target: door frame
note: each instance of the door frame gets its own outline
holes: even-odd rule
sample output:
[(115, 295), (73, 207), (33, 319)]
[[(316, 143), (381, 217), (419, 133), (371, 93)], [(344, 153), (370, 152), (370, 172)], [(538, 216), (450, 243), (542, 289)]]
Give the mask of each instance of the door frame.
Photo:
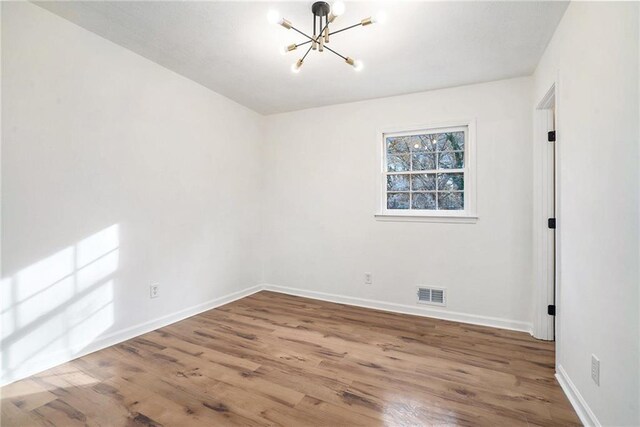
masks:
[[(532, 335), (536, 338), (544, 340), (558, 340), (558, 309), (557, 305), (559, 285), (559, 246), (558, 231), (549, 229), (547, 223), (548, 217), (555, 217), (558, 225), (559, 199), (558, 173), (559, 169), (558, 143), (559, 139), (558, 124), (557, 82), (554, 82), (536, 106), (534, 113), (534, 157), (533, 172), (534, 180), (533, 227), (534, 259), (534, 303), (533, 328)], [(556, 316), (547, 315), (547, 306), (552, 304), (556, 305)], [(548, 142), (548, 133), (551, 129), (556, 131), (556, 142)]]

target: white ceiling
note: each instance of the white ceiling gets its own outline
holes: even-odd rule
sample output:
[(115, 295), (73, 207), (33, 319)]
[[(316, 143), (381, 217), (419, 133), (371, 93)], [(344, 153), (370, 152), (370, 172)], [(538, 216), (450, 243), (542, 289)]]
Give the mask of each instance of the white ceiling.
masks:
[(358, 73), (330, 52), (311, 52), (299, 74), (293, 74), (289, 67), (301, 54), (300, 50), (284, 55), (277, 52), (283, 45), (306, 40), (292, 31), (268, 23), (266, 17), (269, 9), (276, 9), (301, 30), (311, 33), (312, 17), (309, 2), (206, 2), (50, 1), (37, 4), (89, 30), (263, 114), (268, 114), (319, 106), (401, 94), (527, 75), (532, 73), (567, 6), (567, 2), (346, 2), (346, 12), (333, 24), (333, 30), (356, 23), (382, 9), (387, 13), (387, 23), (356, 28), (332, 37), (329, 46), (346, 56), (362, 60), (366, 68)]

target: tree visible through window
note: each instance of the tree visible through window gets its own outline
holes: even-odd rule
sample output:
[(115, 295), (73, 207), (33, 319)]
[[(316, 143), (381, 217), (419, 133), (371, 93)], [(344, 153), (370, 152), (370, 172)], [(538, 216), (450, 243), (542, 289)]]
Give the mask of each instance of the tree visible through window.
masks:
[(385, 153), (385, 163), (384, 167), (386, 180), (386, 207), (390, 210), (413, 210), (426, 211), (449, 210), (465, 210), (465, 151), (467, 127), (440, 130), (428, 130), (420, 132), (384, 135)]

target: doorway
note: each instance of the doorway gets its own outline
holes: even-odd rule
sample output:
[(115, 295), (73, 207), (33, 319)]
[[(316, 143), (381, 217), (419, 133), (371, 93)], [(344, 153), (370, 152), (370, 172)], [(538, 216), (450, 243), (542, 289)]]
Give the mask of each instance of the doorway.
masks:
[(556, 319), (557, 307), (556, 303), (557, 287), (557, 262), (558, 248), (556, 235), (557, 217), (557, 144), (558, 134), (556, 128), (557, 119), (556, 92), (556, 87), (554, 84), (540, 101), (535, 111), (534, 156), (534, 261), (534, 283), (535, 293), (533, 336), (539, 339), (552, 341), (556, 339)]

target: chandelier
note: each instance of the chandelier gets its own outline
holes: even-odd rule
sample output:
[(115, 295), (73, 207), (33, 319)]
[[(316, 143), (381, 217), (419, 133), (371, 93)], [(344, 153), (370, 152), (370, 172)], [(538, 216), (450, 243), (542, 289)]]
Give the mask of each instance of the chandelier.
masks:
[(325, 49), (339, 57), (359, 72), (363, 67), (363, 62), (341, 54), (328, 46), (331, 36), (361, 26), (366, 26), (378, 22), (383, 22), (384, 16), (381, 12), (374, 17), (370, 17), (363, 19), (358, 23), (330, 32), (329, 25), (333, 23), (335, 19), (344, 13), (345, 9), (344, 3), (340, 1), (334, 3), (330, 6), (327, 2), (322, 1), (318, 1), (312, 4), (311, 10), (313, 15), (313, 35), (309, 35), (298, 29), (290, 21), (280, 16), (277, 11), (270, 10), (267, 17), (270, 23), (280, 25), (286, 29), (293, 30), (306, 38), (304, 42), (291, 44), (283, 48), (283, 53), (291, 52), (296, 50), (301, 47), (309, 46), (303, 56), (294, 63), (291, 68), (292, 72), (298, 73), (307, 57), (312, 50), (322, 53)]

